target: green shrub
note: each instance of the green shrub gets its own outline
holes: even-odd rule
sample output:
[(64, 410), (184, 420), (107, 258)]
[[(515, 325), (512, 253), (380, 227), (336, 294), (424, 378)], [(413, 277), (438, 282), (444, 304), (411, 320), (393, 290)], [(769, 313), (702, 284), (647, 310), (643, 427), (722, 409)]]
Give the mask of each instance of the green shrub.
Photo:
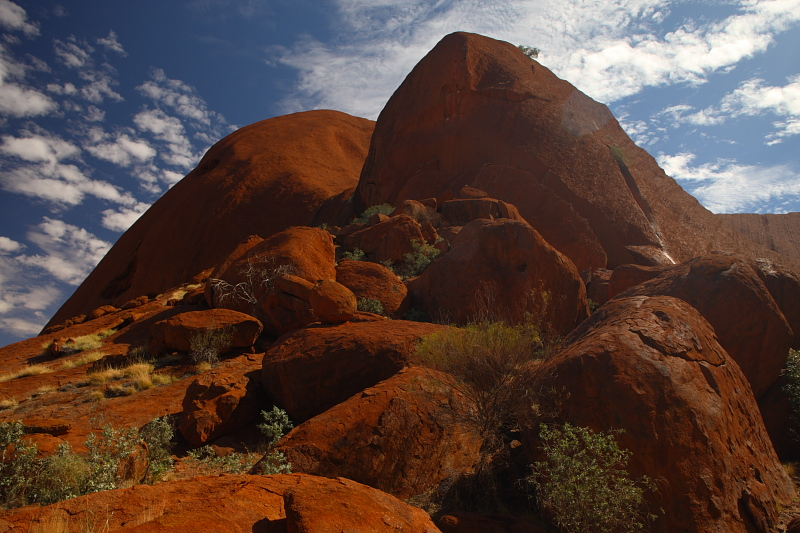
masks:
[(524, 53), (529, 59), (537, 59), (541, 51), (537, 48), (531, 47), (524, 45), (518, 45), (518, 49)]
[(372, 313), (382, 315), (386, 312), (385, 311), (383, 305), (380, 300), (375, 299), (371, 298), (360, 298), (357, 302), (357, 308), (359, 311)]
[(190, 339), (190, 355), (193, 362), (197, 364), (207, 363), (213, 365), (219, 362), (219, 355), (230, 350), (230, 345), (232, 332), (230, 327), (219, 328), (209, 327), (202, 331), (193, 335)]
[(615, 432), (597, 433), (585, 428), (565, 424), (561, 427), (541, 426), (540, 435), (546, 460), (532, 464), (532, 473), (527, 480), (536, 488), (539, 506), (551, 513), (555, 523), (563, 533), (590, 531), (600, 533), (634, 532), (644, 529), (646, 522), (656, 517), (646, 512), (643, 495), (645, 490), (655, 490), (654, 484), (645, 476), (633, 481), (625, 469), (632, 452), (620, 448), (615, 438)]
[(268, 447), (274, 447), (277, 442), (289, 431), (294, 427), (285, 410), (273, 406), (272, 411), (261, 411), (261, 414), (265, 421), (264, 423), (258, 425), (257, 427), (266, 438)]
[(426, 243), (421, 243), (417, 240), (412, 240), (411, 243), (414, 251), (404, 254), (404, 259), (402, 263), (399, 267), (399, 276), (403, 279), (407, 279), (421, 274), (440, 253), (438, 249), (431, 245)]
[(184, 460), (187, 465), (205, 475), (224, 473), (237, 474), (243, 473), (249, 471), (256, 462), (258, 458), (258, 454), (246, 454), (235, 452), (229, 454), (225, 456), (218, 456), (211, 445), (207, 445), (187, 452), (187, 458)]
[(389, 204), (384, 203), (384, 204), (370, 206), (358, 217), (354, 219), (352, 223), (367, 223), (370, 217), (376, 214), (382, 214), (389, 215), (396, 209)]
[(415, 353), (415, 360), (423, 365), (445, 372), (452, 378), (449, 384), (475, 405), (475, 409), (464, 415), (468, 420), (488, 442), (489, 447), (501, 441), (504, 434), (522, 424), (538, 418), (541, 414), (541, 394), (535, 387), (531, 373), (525, 367), (527, 363), (542, 358), (544, 345), (538, 328), (529, 323), (511, 326), (498, 322), (482, 322), (468, 325), (462, 329), (450, 328), (423, 338)]
[(118, 487), (120, 482), (130, 477), (132, 465), (130, 461), (131, 457), (140, 447), (141, 442), (136, 428), (118, 429), (106, 423), (99, 434), (94, 432), (88, 436), (85, 442), (88, 452), (86, 459), (89, 465), (89, 474), (83, 493), (111, 490)]
[(365, 260), (366, 256), (362, 250), (358, 248), (355, 248), (351, 251), (345, 251), (342, 255), (342, 259), (347, 259), (355, 261), (360, 261)]
[(173, 445), (174, 429), (167, 416), (163, 416), (155, 419), (143, 426), (139, 433), (140, 438), (148, 445), (148, 482), (153, 483), (158, 481), (167, 472), (172, 469), (174, 462), (171, 455), (171, 449)]

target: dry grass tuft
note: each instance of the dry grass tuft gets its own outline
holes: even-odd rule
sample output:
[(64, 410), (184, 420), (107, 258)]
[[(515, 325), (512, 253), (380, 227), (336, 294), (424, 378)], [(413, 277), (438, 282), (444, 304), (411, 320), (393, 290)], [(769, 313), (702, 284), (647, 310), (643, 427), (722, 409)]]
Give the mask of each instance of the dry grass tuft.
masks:
[(107, 354), (102, 351), (90, 351), (72, 359), (63, 362), (61, 368), (64, 369), (69, 369), (95, 362), (101, 359)]
[(53, 372), (53, 369), (43, 364), (35, 364), (33, 365), (29, 365), (19, 370), (0, 375), (0, 382), (3, 382), (18, 378), (43, 374)]

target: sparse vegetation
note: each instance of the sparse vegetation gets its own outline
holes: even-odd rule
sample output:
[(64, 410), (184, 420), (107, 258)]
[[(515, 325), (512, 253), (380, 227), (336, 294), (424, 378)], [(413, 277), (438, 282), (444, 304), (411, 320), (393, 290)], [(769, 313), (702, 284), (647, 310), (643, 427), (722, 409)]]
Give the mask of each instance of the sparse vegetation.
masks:
[(112, 335), (118, 331), (112, 327), (98, 332), (94, 334), (85, 335), (69, 339), (61, 346), (61, 351), (62, 355), (70, 355), (89, 350), (96, 350), (102, 346), (102, 340)]
[(213, 365), (219, 362), (219, 356), (224, 353), (230, 350), (230, 345), (232, 333), (231, 328), (227, 327), (210, 327), (194, 335), (190, 340), (190, 355), (193, 362), (197, 365), (207, 363)]
[(89, 351), (71, 359), (63, 361), (61, 368), (64, 369), (69, 369), (95, 362), (101, 359), (107, 354), (102, 351)]
[(125, 368), (109, 368), (92, 373), (87, 376), (87, 383), (95, 385), (102, 385), (110, 381), (117, 381), (128, 380), (123, 383), (115, 383), (106, 388), (105, 396), (110, 397), (127, 396), (139, 391), (146, 390), (158, 385), (170, 384), (174, 379), (170, 375), (154, 373), (154, 366), (149, 363), (135, 363)]
[(384, 204), (374, 205), (367, 208), (363, 213), (352, 221), (352, 223), (367, 223), (370, 217), (376, 214), (382, 214), (389, 215), (396, 209), (389, 204)]
[(371, 298), (360, 298), (357, 302), (357, 308), (359, 311), (372, 313), (382, 315), (384, 315), (385, 311), (383, 305), (379, 300)]
[(620, 448), (614, 435), (620, 432), (597, 433), (585, 428), (565, 424), (561, 427), (542, 425), (540, 431), (545, 460), (534, 464), (528, 480), (536, 489), (539, 506), (552, 514), (555, 524), (565, 533), (590, 531), (600, 533), (633, 532), (643, 530), (647, 522), (656, 517), (645, 510), (644, 490), (655, 490), (655, 484), (645, 476), (633, 481), (625, 469), (632, 452)]
[(366, 255), (360, 248), (355, 248), (351, 251), (345, 251), (342, 255), (342, 259), (347, 259), (355, 261), (361, 261), (366, 259)]
[(173, 445), (174, 429), (168, 417), (164, 416), (155, 419), (142, 427), (139, 434), (141, 439), (147, 444), (148, 450), (148, 482), (154, 483), (160, 480), (173, 467), (174, 463), (170, 452)]
[(392, 270), (399, 275), (400, 279), (406, 279), (417, 276), (423, 272), (428, 267), (432, 261), (436, 259), (440, 253), (438, 249), (431, 245), (426, 243), (422, 243), (416, 239), (411, 242), (414, 251), (404, 254), (404, 261)]
[(187, 452), (187, 456), (184, 460), (184, 464), (190, 468), (197, 475), (209, 475), (225, 473), (234, 474), (240, 474), (248, 471), (253, 467), (260, 457), (257, 453), (242, 453), (234, 452), (224, 456), (218, 456), (213, 447), (207, 445)]
[(518, 45), (518, 49), (530, 59), (532, 60), (537, 59), (541, 51), (540, 49), (534, 47), (530, 47), (525, 45)]
[(7, 373), (0, 375), (0, 382), (8, 381), (19, 378), (38, 375), (53, 372), (53, 369), (43, 364), (36, 364), (32, 365), (28, 365), (16, 371)]
[(211, 288), (215, 307), (235, 306), (241, 303), (249, 304), (254, 310), (258, 301), (260, 293), (271, 290), (273, 282), (279, 276), (285, 274), (292, 274), (293, 266), (289, 264), (277, 264), (275, 258), (252, 257), (241, 268), (240, 273), (245, 279), (234, 285), (222, 279), (210, 279)]

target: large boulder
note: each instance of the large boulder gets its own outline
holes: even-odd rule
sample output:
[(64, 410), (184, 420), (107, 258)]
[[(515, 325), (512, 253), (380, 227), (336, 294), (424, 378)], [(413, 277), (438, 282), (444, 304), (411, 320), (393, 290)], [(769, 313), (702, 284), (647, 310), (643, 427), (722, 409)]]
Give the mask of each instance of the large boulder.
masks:
[(444, 479), (468, 472), (478, 459), (481, 440), (460, 421), (458, 414), (468, 408), (461, 397), (445, 385), (447, 378), (440, 373), (420, 367), (410, 367), (298, 426), (279, 442), (278, 449), (284, 452), (296, 471), (329, 477), (346, 477), (403, 498), (419, 494), (436, 486)]
[(468, 223), (455, 237), (450, 251), (430, 264), (420, 276), (408, 283), (413, 307), (426, 311), (432, 316), (464, 324), (477, 319), (489, 318), (518, 322), (525, 320), (527, 314), (535, 320), (548, 324), (556, 334), (564, 335), (570, 331), (588, 315), (585, 287), (576, 268), (570, 260), (552, 247), (528, 223), (505, 219), (494, 220), (480, 219)]
[(366, 227), (347, 236), (344, 240), (344, 247), (349, 250), (361, 249), (370, 260), (375, 262), (402, 261), (405, 255), (414, 251), (413, 243), (424, 244), (424, 239), (420, 223), (409, 215), (401, 214)]
[(357, 301), (356, 297), (352, 291), (344, 285), (333, 280), (322, 280), (313, 286), (309, 293), (309, 302), (314, 313), (321, 322), (327, 324), (336, 324), (348, 321), (354, 316), (357, 310)]
[(84, 531), (101, 523), (104, 532), (159, 533), (181, 533), (199, 529), (229, 533), (277, 532), (318, 533), (334, 531), (401, 531), (405, 533), (433, 533), (437, 530), (426, 513), (382, 492), (346, 479), (328, 479), (298, 474), (268, 476), (240, 475), (208, 476), (96, 493), (40, 508), (29, 507), (4, 514), (0, 519), (0, 531), (7, 533), (21, 533), (31, 531)]
[(59, 324), (76, 315), (88, 313), (104, 304), (120, 305), (143, 294), (156, 294), (189, 281), (196, 275), (220, 263), (249, 235), (269, 236), (293, 226), (336, 222), (327, 218), (346, 202), (356, 184), (369, 144), (374, 122), (337, 112), (319, 110), (272, 118), (237, 130), (210, 148), (196, 169), (169, 190), (126, 231), (84, 282), (54, 316), (48, 325)]
[(188, 352), (191, 347), (192, 339), (209, 331), (230, 333), (230, 339), (228, 344), (222, 352), (235, 348), (248, 347), (254, 345), (263, 328), (258, 320), (247, 314), (226, 309), (211, 309), (185, 312), (155, 323), (151, 329), (152, 340), (151, 344), (154, 348), (165, 347), (174, 350)]
[(572, 260), (580, 271), (593, 267), (613, 268), (626, 263), (662, 264), (684, 261), (712, 249), (737, 250), (759, 256), (766, 251), (734, 230), (703, 207), (660, 169), (654, 159), (631, 141), (606, 106), (591, 99), (511, 44), (470, 33), (454, 33), (443, 38), (413, 69), (387, 103), (379, 117), (353, 201), (356, 212), (371, 205), (453, 195), (465, 185), (487, 192), (490, 197), (514, 204), (522, 215), (549, 243)]
[(345, 286), (353, 292), (357, 299), (374, 299), (380, 301), (385, 313), (389, 316), (397, 316), (405, 310), (403, 305), (408, 291), (406, 287), (394, 273), (383, 265), (365, 261), (345, 260), (340, 261), (336, 269), (336, 281)]
[(758, 264), (764, 276), (766, 286), (794, 333), (794, 338), (791, 348), (800, 349), (800, 276), (781, 265), (768, 260), (759, 260)]
[(645, 493), (651, 511), (664, 510), (650, 526), (652, 532), (767, 533), (776, 523), (779, 508), (795, 498), (793, 486), (777, 457), (762, 422), (757, 405), (742, 372), (717, 341), (711, 326), (693, 307), (675, 297), (636, 297), (611, 300), (565, 339), (562, 351), (536, 369), (537, 375), (556, 390), (566, 391), (561, 401), (559, 420), (601, 431), (624, 429), (618, 437), (621, 446), (633, 453), (627, 469), (634, 478), (645, 474), (659, 486), (658, 494)]
[(285, 410), (294, 420), (303, 421), (317, 415), (369, 387), (392, 376), (405, 366), (421, 338), (445, 328), (439, 325), (382, 319), (372, 321), (350, 322), (334, 326), (312, 326), (286, 335), (263, 356), (262, 381), (271, 401)]
[(696, 308), (713, 327), (721, 345), (740, 367), (751, 385), (755, 397), (759, 398), (775, 381), (784, 367), (788, 351), (793, 339), (793, 333), (766, 286), (764, 275), (756, 262), (742, 255), (716, 252), (704, 255), (665, 271), (653, 279), (630, 288), (616, 297), (665, 295), (679, 298)]

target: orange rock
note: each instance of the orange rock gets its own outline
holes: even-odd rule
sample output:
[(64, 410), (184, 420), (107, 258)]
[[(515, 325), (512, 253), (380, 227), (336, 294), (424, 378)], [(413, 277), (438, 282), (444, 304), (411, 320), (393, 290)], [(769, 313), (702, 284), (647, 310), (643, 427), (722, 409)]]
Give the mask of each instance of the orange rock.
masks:
[(676, 531), (748, 533), (752, 531), (768, 531), (777, 523), (777, 508), (796, 497), (792, 483), (777, 458), (743, 373), (717, 341), (713, 329), (692, 306), (676, 298), (642, 296), (611, 300), (564, 340), (564, 349), (536, 369), (556, 389), (570, 392), (561, 397), (560, 420), (596, 430), (624, 429), (617, 439), (622, 447), (633, 452), (627, 469), (635, 478), (645, 474), (659, 486), (658, 494), (645, 493), (651, 510), (665, 510), (648, 528), (655, 533)]
[(360, 230), (346, 236), (343, 244), (346, 249), (351, 250), (357, 248), (365, 252), (370, 261), (378, 262), (393, 261), (402, 261), (405, 254), (414, 251), (412, 241), (423, 243), (422, 227), (416, 220), (407, 215), (397, 215), (387, 220)]
[(443, 38), (413, 69), (382, 109), (353, 200), (355, 210), (387, 202), (394, 205), (407, 199), (454, 196), (464, 185), (487, 192), (487, 196), (515, 204), (521, 214), (550, 244), (572, 260), (580, 272), (591, 267), (614, 268), (620, 264), (681, 262), (712, 249), (737, 250), (760, 258), (763, 250), (704, 208), (661, 170), (654, 159), (630, 140), (606, 106), (590, 98), (540, 64), (529, 59), (512, 44), (469, 33), (454, 33)]
[(445, 478), (468, 472), (478, 459), (481, 441), (458, 421), (457, 413), (466, 408), (461, 399), (443, 384), (446, 380), (440, 373), (420, 367), (410, 367), (298, 426), (280, 441), (278, 449), (284, 452), (296, 471), (331, 477), (343, 476), (379, 489), (401, 498), (407, 498), (433, 488)]
[(44, 507), (30, 507), (10, 512), (0, 518), (0, 531), (7, 533), (21, 533), (29, 531), (73, 531), (102, 521), (103, 530), (109, 532), (152, 533), (182, 533), (200, 528), (207, 531), (233, 533), (271, 532), (400, 531), (411, 533), (433, 533), (437, 530), (426, 513), (377, 490), (346, 479), (332, 480), (299, 474), (269, 476), (231, 475), (201, 477), (96, 493)]
[(331, 280), (322, 280), (315, 285), (310, 291), (309, 300), (314, 315), (324, 324), (335, 324), (346, 322), (352, 318), (357, 310), (357, 302), (356, 297), (350, 289), (338, 282)]
[(252, 346), (263, 329), (261, 323), (250, 315), (226, 309), (210, 309), (212, 310), (191, 311), (178, 314), (166, 320), (159, 321), (152, 326), (151, 333), (152, 337), (151, 346), (165, 346), (176, 351), (190, 351), (192, 338), (209, 330), (221, 331), (229, 330), (231, 335), (228, 350), (232, 348)]
[(336, 268), (336, 281), (345, 286), (353, 292), (357, 299), (368, 298), (380, 301), (386, 314), (393, 317), (402, 316), (407, 306), (406, 296), (408, 291), (406, 287), (392, 271), (380, 264), (363, 261), (342, 260)]
[(188, 281), (195, 275), (220, 263), (250, 234), (265, 238), (292, 226), (337, 223), (333, 218), (351, 195), (367, 152), (374, 122), (337, 112), (319, 110), (273, 118), (243, 128), (229, 135), (210, 148), (196, 169), (169, 190), (120, 238), (93, 272), (56, 314), (48, 325), (58, 324), (73, 315), (88, 312), (104, 304), (118, 305), (142, 294), (157, 294)]
[(506, 218), (521, 221), (525, 221), (514, 206), (505, 202), (491, 198), (471, 198), (469, 199), (456, 199), (447, 201), (442, 204), (442, 221), (444, 225), (458, 226), (462, 226), (473, 220), (480, 219), (489, 219)]
[(784, 366), (788, 351), (793, 339), (792, 330), (766, 287), (764, 277), (756, 262), (739, 254), (710, 253), (664, 271), (661, 275), (631, 288), (616, 297), (667, 295), (682, 299), (692, 305), (713, 326), (720, 343), (737, 363), (748, 380), (757, 399), (775, 382)]
[(364, 322), (349, 322), (334, 326), (314, 326), (294, 332), (280, 339), (278, 343), (265, 353), (263, 360), (262, 381), (271, 401), (285, 410), (294, 420), (304, 421), (326, 410), (382, 380), (389, 378), (405, 366), (419, 339), (443, 328), (444, 326), (414, 322), (381, 320)]
[(257, 373), (246, 375), (231, 370), (217, 369), (196, 377), (187, 389), (183, 402), (183, 409), (179, 417), (178, 428), (183, 436), (194, 446), (200, 446), (244, 427), (255, 420), (265, 404)]
[(789, 324), (794, 334), (794, 338), (791, 348), (800, 349), (800, 276), (779, 264), (766, 260), (758, 260), (758, 264), (763, 274), (767, 288)]
[(24, 427), (25, 433), (32, 434), (48, 434), (52, 436), (60, 436), (69, 432), (71, 425), (68, 421), (60, 419), (46, 418), (26, 418), (21, 421)]
[(631, 287), (647, 281), (656, 277), (670, 267), (664, 266), (647, 266), (641, 265), (629, 264), (627, 265), (621, 265), (613, 270), (608, 281), (608, 299), (612, 298)]
[(545, 324), (549, 324), (558, 335), (568, 333), (588, 315), (585, 287), (574, 265), (564, 256), (546, 243), (538, 233), (525, 222), (501, 219), (497, 220), (476, 220), (463, 227), (454, 240), (450, 251), (436, 260), (418, 277), (407, 282), (414, 308), (426, 311), (436, 319), (438, 315), (461, 324), (482, 318), (507, 320), (513, 322), (524, 321), (526, 313)]

